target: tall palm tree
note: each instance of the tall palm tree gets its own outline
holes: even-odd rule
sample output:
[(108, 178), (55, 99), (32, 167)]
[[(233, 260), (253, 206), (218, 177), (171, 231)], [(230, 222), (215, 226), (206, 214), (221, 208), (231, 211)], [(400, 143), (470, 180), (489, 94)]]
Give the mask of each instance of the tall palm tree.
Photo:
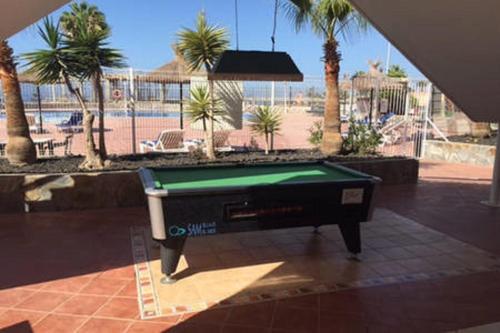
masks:
[[(178, 34), (178, 39), (177, 48), (184, 58), (190, 71), (195, 71), (199, 70), (203, 67), (209, 73), (220, 56), (228, 47), (229, 41), (227, 30), (223, 28), (213, 25), (209, 25), (203, 12), (198, 15), (195, 29), (183, 28)], [(208, 159), (215, 159), (215, 154), (213, 141), (214, 121), (214, 108), (215, 103), (214, 92), (214, 85), (212, 79), (209, 82), (209, 92), (211, 101), (210, 116), (208, 120), (207, 155)]]
[(111, 34), (111, 30), (106, 21), (105, 15), (99, 10), (97, 6), (90, 5), (84, 1), (80, 3), (72, 3), (71, 10), (63, 13), (60, 19), (60, 25), (68, 40), (68, 45), (70, 49), (74, 49), (79, 53), (84, 55), (86, 60), (83, 79), (91, 79), (98, 102), (99, 153), (103, 160), (107, 158), (107, 154), (105, 142), (104, 109), (104, 96), (102, 84), (103, 67), (124, 67), (124, 59), (120, 52), (114, 49), (107, 48), (107, 40)]
[(339, 37), (347, 39), (354, 30), (363, 31), (367, 26), (366, 21), (362, 19), (349, 2), (348, 0), (287, 0), (283, 5), (287, 15), (294, 25), (297, 31), (310, 24), (314, 32), (324, 40), (323, 47), (323, 55), (326, 90), (323, 140), (321, 146), (321, 151), (326, 154), (332, 154), (337, 153), (341, 150), (342, 144), (340, 114), (339, 92), (338, 81), (339, 77), (341, 56), (338, 41)]
[(24, 105), (21, 94), (20, 86), (17, 74), (16, 65), (13, 59), (13, 51), (9, 46), (6, 40), (0, 41), (0, 77), (3, 89), (7, 119), (7, 126), (8, 142), (6, 148), (6, 152), (9, 163), (16, 165), (30, 164), (36, 162), (36, 150), (33, 142), (30, 136), (29, 127), (25, 114)]
[(68, 40), (64, 38), (59, 29), (59, 25), (54, 23), (50, 18), (46, 18), (41, 26), (38, 27), (38, 33), (45, 43), (47, 48), (24, 54), (23, 57), (27, 62), (28, 72), (34, 74), (40, 84), (51, 84), (63, 81), (72, 95), (76, 98), (84, 115), (83, 124), (84, 134), (86, 142), (85, 147), (85, 159), (80, 167), (84, 169), (99, 169), (103, 167), (103, 161), (96, 149), (92, 129), (94, 117), (89, 109), (88, 109), (82, 94), (79, 88), (73, 85), (72, 79), (81, 80), (85, 75), (86, 62), (88, 57), (86, 49), (75, 48)]

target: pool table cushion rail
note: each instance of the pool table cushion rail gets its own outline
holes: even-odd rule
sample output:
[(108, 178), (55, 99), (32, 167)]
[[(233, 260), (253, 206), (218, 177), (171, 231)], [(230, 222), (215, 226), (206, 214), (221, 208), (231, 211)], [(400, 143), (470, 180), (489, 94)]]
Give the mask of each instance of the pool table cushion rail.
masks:
[[(152, 169), (142, 168), (138, 171), (145, 189), (145, 193), (149, 196), (155, 196), (162, 197), (172, 195), (200, 195), (214, 193), (237, 193), (246, 191), (251, 188), (262, 186), (281, 186), (294, 185), (306, 183), (311, 184), (316, 184), (334, 182), (338, 183), (343, 182), (347, 183), (358, 180), (361, 181), (369, 181), (378, 184), (381, 180), (377, 177), (366, 174), (326, 161), (318, 162), (284, 163), (266, 163), (250, 165), (234, 164), (227, 164), (214, 166), (196, 167), (187, 167), (165, 168)], [(296, 181), (290, 181), (275, 183), (268, 183), (241, 185), (209, 186), (198, 188), (194, 187), (188, 188), (177, 188), (169, 189), (159, 186), (159, 182), (154, 172), (169, 171), (177, 172), (180, 171), (205, 171), (235, 168), (241, 169), (246, 168), (277, 167), (300, 167), (302, 166), (315, 166), (324, 167), (346, 174), (351, 178), (345, 179)]]

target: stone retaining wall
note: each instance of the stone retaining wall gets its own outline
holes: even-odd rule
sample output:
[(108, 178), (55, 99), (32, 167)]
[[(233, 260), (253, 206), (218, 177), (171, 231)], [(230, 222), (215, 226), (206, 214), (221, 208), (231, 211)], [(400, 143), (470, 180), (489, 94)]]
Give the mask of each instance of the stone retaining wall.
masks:
[(465, 143), (439, 141), (433, 140), (427, 140), (425, 146), (424, 159), (443, 161), (455, 163), (461, 163), (481, 165), (486, 166), (493, 165), (495, 157), (496, 150), (495, 146), (482, 145)]
[[(0, 213), (21, 212), (77, 210), (122, 207), (141, 206), (146, 205), (146, 198), (138, 174), (131, 171), (121, 172), (86, 173), (72, 174), (42, 175), (0, 175)], [(410, 159), (394, 160), (378, 160), (342, 163), (342, 165), (382, 178), (383, 184), (387, 185), (417, 183), (418, 177), (418, 161)]]

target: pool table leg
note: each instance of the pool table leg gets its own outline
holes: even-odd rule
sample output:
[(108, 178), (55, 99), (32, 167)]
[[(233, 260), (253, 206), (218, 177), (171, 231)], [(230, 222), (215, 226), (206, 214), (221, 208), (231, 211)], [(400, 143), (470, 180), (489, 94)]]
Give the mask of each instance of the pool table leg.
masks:
[(162, 273), (166, 275), (161, 279), (161, 284), (171, 284), (177, 281), (171, 277), (175, 272), (177, 268), (183, 249), (185, 243), (186, 237), (176, 237), (174, 238), (170, 238), (166, 240), (162, 240), (159, 242), (161, 247), (160, 250), (161, 261), (161, 265)]
[(339, 226), (342, 235), (345, 243), (348, 250), (351, 254), (353, 259), (358, 259), (358, 255), (361, 251), (360, 223), (340, 223)]

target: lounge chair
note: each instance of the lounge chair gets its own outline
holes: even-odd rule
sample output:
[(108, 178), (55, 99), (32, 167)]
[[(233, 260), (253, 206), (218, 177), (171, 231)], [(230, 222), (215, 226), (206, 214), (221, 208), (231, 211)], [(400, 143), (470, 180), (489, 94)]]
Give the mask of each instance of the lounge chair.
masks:
[(63, 141), (55, 142), (53, 144), (53, 149), (60, 147), (64, 147), (64, 156), (72, 155), (71, 154), (71, 150), (73, 137), (74, 135), (72, 134), (68, 134), (70, 135), (66, 135), (64, 140)]
[(57, 130), (60, 132), (81, 132), (83, 129), (83, 113), (79, 112), (73, 112), (68, 120), (62, 122), (58, 124), (56, 124)]
[(26, 117), (29, 127), (29, 131), (32, 133), (38, 133), (39, 131), (39, 125), (36, 121), (36, 119), (34, 115), (26, 115)]
[(188, 149), (184, 145), (184, 132), (181, 130), (165, 130), (161, 132), (156, 140), (146, 141), (142, 141), (140, 144), (140, 152), (143, 153), (148, 151), (155, 152), (165, 152), (169, 153), (184, 152), (188, 152)]
[(228, 142), (230, 131), (217, 131), (215, 132), (214, 133), (214, 148), (216, 151), (223, 152), (227, 152), (235, 150), (233, 148)]

